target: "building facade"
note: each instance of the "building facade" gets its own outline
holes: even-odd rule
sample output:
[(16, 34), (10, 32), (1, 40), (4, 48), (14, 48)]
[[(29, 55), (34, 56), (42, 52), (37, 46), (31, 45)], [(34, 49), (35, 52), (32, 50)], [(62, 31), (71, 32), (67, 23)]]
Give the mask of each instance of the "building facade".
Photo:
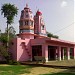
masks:
[(26, 3), (26, 7), (21, 11), (21, 14), (19, 22), (19, 34), (17, 34), (18, 37), (13, 39), (11, 42), (10, 47), (10, 51), (12, 54), (12, 56), (13, 60), (20, 61), (20, 62), (23, 61), (32, 61), (36, 60), (34, 58), (34, 56), (40, 56), (45, 57), (46, 61), (47, 62), (51, 60), (64, 60), (66, 55), (66, 59), (70, 60), (71, 58), (75, 59), (75, 43), (73, 42), (71, 42), (63, 40), (53, 38), (49, 38), (47, 37), (45, 24), (43, 20), (42, 14), (38, 9), (35, 15), (33, 17), (33, 14), (31, 10)]

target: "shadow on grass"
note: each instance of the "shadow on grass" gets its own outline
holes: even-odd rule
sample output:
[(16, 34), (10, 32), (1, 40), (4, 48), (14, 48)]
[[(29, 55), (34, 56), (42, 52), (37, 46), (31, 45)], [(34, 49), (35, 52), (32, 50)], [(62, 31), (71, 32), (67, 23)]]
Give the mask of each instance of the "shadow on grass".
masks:
[[(33, 65), (28, 65), (34, 68), (35, 67), (45, 67), (57, 69), (64, 69), (64, 71), (56, 73), (52, 73), (44, 74), (39, 74), (42, 75), (75, 75), (75, 66), (68, 66), (70, 67), (62, 66), (57, 66), (51, 65), (47, 66), (49, 65), (45, 65), (35, 64), (37, 65), (31, 64)], [(65, 71), (65, 69), (66, 69), (66, 70)]]
[(71, 73), (55, 73), (51, 74), (40, 74), (43, 75), (75, 75), (75, 74)]

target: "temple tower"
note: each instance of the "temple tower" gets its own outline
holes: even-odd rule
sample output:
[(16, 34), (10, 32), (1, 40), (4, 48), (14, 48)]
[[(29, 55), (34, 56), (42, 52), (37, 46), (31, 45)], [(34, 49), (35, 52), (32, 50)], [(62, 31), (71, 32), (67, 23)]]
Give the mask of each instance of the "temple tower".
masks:
[(25, 7), (21, 12), (21, 14), (19, 22), (19, 32), (18, 36), (22, 39), (26, 39), (24, 40), (28, 39), (31, 40), (29, 39), (34, 39), (34, 34), (33, 36), (34, 32), (34, 21), (33, 14), (31, 10), (28, 6), (28, 5), (27, 3)]
[(26, 7), (21, 11), (21, 14), (19, 22), (19, 33), (34, 33), (34, 21), (32, 12), (30, 8), (29, 8), (27, 4), (26, 3)]
[[(17, 58), (21, 59), (19, 60), (22, 61), (26, 61), (24, 60), (28, 61), (32, 60), (31, 57), (32, 53), (31, 49), (31, 45), (30, 40), (33, 39), (34, 39), (34, 22), (33, 15), (31, 10), (28, 6), (27, 3), (25, 7), (21, 12), (21, 14), (19, 22), (19, 32), (18, 37), (20, 38), (17, 38)], [(21, 51), (20, 52), (20, 50), (21, 50)]]
[(39, 10), (35, 13), (37, 14), (34, 16), (34, 33), (39, 35), (46, 36), (47, 36), (46, 33), (46, 29), (45, 24), (43, 20), (42, 14)]

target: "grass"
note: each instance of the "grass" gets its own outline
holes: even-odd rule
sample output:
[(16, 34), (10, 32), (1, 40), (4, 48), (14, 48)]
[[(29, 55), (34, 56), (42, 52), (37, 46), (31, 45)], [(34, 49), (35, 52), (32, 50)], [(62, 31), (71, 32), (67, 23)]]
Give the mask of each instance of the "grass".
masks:
[(30, 73), (30, 70), (28, 70), (32, 67), (27, 66), (15, 65), (10, 65), (8, 66), (0, 66), (0, 75), (17, 75), (21, 74)]
[[(70, 69), (72, 68), (65, 69), (57, 68), (56, 67), (54, 68), (49, 67), (35, 66), (19, 65), (6, 65), (2, 64), (4, 65), (0, 65), (0, 75), (75, 75), (75, 68)], [(69, 60), (66, 60), (62, 61), (51, 61), (46, 64), (52, 65), (65, 66), (75, 66), (75, 60), (71, 60), (67, 61)]]
[[(63, 69), (57, 68), (43, 67), (34, 66), (36, 67), (33, 66), (21, 65), (0, 65), (0, 75), (75, 75), (75, 69)], [(74, 72), (74, 73), (73, 74), (73, 72)]]

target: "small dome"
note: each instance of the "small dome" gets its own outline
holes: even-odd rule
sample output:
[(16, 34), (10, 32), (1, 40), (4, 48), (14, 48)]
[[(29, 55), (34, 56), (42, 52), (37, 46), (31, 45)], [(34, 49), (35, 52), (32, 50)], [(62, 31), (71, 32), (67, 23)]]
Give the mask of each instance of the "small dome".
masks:
[(38, 15), (42, 15), (42, 14), (39, 10), (35, 13)]

